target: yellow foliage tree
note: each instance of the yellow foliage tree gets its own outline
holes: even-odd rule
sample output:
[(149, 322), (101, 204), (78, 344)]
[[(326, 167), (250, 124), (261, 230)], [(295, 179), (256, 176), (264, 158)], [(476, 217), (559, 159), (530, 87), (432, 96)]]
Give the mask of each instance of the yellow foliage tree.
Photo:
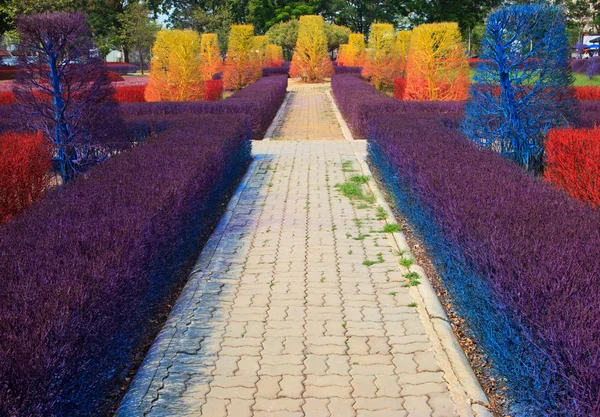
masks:
[(411, 37), (406, 74), (406, 87), (405, 100), (466, 100), (469, 84), (469, 69), (458, 25), (458, 23), (443, 23), (423, 24), (414, 29)]
[(232, 25), (228, 42), (228, 49), (224, 72), (224, 87), (237, 91), (254, 82), (261, 77), (261, 69), (260, 62), (256, 57), (255, 51), (254, 28), (252, 25)]
[(400, 77), (405, 77), (405, 74), (409, 51), (410, 45), (411, 31), (399, 31), (396, 35), (396, 39), (393, 52), (393, 56), (397, 63), (398, 71)]
[(378, 90), (392, 87), (394, 80), (399, 74), (399, 70), (397, 66), (397, 60), (394, 54), (396, 41), (394, 28), (392, 24), (375, 23), (371, 25), (367, 50), (362, 75), (370, 81)]
[(253, 51), (255, 59), (257, 59), (261, 68), (265, 66), (266, 60), (266, 48), (269, 43), (268, 37), (264, 35), (254, 36), (253, 41)]
[(267, 44), (265, 51), (265, 66), (275, 67), (279, 67), (284, 62), (283, 51), (282, 46), (273, 44)]
[(202, 73), (205, 80), (212, 79), (213, 75), (222, 71), (223, 63), (220, 51), (217, 34), (211, 33), (202, 34), (201, 41), (201, 63)]
[(152, 49), (151, 71), (148, 85), (145, 91), (145, 101), (188, 101), (203, 100), (203, 79), (200, 62), (201, 40), (199, 34), (191, 30), (160, 30)]
[(336, 60), (338, 63), (338, 65), (342, 65), (343, 66), (347, 65), (347, 62), (349, 58), (349, 45), (347, 44), (341, 44), (338, 49)]
[(324, 19), (320, 16), (310, 15), (300, 16), (299, 25), (298, 36), (290, 70), (291, 77), (299, 77), (305, 82), (318, 82), (333, 74), (333, 67), (328, 52), (327, 38), (325, 33), (324, 24)]
[(364, 66), (365, 52), (366, 48), (365, 47), (364, 35), (359, 33), (353, 33), (349, 35), (348, 46), (348, 56), (346, 66)]

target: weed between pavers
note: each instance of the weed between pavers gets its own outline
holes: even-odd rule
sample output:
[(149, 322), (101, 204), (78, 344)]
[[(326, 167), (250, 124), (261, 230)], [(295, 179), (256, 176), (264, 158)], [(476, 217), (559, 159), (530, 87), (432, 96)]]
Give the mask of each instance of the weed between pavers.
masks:
[(399, 264), (407, 268), (408, 268), (415, 263), (415, 260), (412, 258), (402, 258), (399, 262)]
[(363, 261), (363, 265), (370, 266), (376, 264), (380, 264), (385, 262), (382, 253), (378, 253), (377, 256), (377, 260), (375, 261), (367, 260)]
[(414, 272), (410, 272), (404, 275), (404, 277), (409, 281), (407, 285), (408, 286), (417, 286), (421, 284), (420, 277), (419, 273)]

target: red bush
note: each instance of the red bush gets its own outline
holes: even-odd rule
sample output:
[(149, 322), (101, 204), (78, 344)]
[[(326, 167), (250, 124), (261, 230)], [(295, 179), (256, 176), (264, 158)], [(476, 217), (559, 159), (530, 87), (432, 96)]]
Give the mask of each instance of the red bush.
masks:
[(9, 104), (13, 104), (15, 99), (15, 98), (14, 94), (10, 91), (3, 91), (1, 92), (0, 93), (0, 104), (5, 104), (3, 105)]
[(406, 89), (406, 79), (404, 78), (395, 78), (394, 81), (394, 88), (393, 95), (395, 99), (402, 100), (404, 99), (404, 97)]
[(600, 100), (600, 87), (594, 86), (581, 86), (579, 87), (575, 87), (575, 95), (578, 100)]
[(593, 129), (555, 129), (550, 131), (546, 144), (546, 164), (545, 177), (549, 182), (565, 191), (578, 200), (589, 203), (597, 207), (600, 206), (600, 126)]
[(132, 103), (145, 102), (144, 94), (146, 86), (144, 85), (135, 85), (131, 86), (119, 86), (115, 87), (115, 100), (120, 103)]
[(108, 71), (108, 76), (111, 82), (120, 82), (124, 81), (124, 78), (120, 75), (112, 71)]
[(48, 188), (50, 179), (51, 159), (50, 151), (41, 132), (37, 133), (21, 133), (9, 132), (0, 135), (0, 224), (6, 221), (23, 210), (42, 195)]
[(205, 82), (205, 86), (203, 99), (207, 101), (217, 101), (221, 99), (223, 91), (224, 85), (222, 80), (209, 80)]

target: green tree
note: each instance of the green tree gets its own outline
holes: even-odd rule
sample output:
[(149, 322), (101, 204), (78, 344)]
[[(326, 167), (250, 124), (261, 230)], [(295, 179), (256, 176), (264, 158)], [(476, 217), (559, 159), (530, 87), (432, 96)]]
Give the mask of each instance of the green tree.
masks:
[(250, 0), (249, 5), (249, 14), (248, 21), (255, 26), (257, 33), (264, 33), (275, 24), (292, 20), (304, 15), (318, 14), (318, 6), (315, 1), (291, 1), (281, 0), (277, 1), (269, 0)]
[(142, 74), (144, 74), (144, 57), (148, 54), (150, 49), (161, 26), (150, 18), (150, 11), (145, 3), (139, 3), (133, 2), (128, 5), (124, 13), (118, 16), (118, 20), (121, 26), (119, 35), (121, 44), (137, 54)]
[(334, 52), (333, 51), (339, 48), (341, 44), (345, 44), (349, 42), (349, 35), (351, 34), (351, 30), (348, 28), (340, 25), (332, 24), (325, 24), (325, 33), (327, 38), (328, 48), (330, 55)]
[(420, 1), (426, 2), (426, 0), (352, 0), (348, 1), (342, 0), (334, 0), (328, 3), (327, 9), (322, 14), (327, 18), (338, 24), (349, 27), (352, 31), (364, 34), (368, 34), (369, 29), (373, 22), (397, 24), (400, 17), (407, 16), (413, 2)]
[(191, 28), (201, 33), (216, 33), (218, 37), (220, 50), (227, 51), (229, 34), (231, 29), (231, 25), (234, 24), (234, 15), (230, 6), (224, 6), (210, 11), (200, 8), (194, 9), (192, 14), (193, 22), (190, 28)]
[(285, 59), (290, 60), (297, 41), (298, 33), (298, 20), (289, 20), (291, 21), (277, 23), (268, 30), (266, 34), (271, 43), (281, 46), (283, 49)]

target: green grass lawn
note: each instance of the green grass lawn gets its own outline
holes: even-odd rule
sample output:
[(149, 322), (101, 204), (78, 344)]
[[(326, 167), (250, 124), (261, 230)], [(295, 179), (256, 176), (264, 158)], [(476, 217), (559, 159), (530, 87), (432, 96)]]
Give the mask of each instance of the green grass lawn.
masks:
[[(589, 79), (586, 75), (580, 74), (574, 74), (574, 76), (575, 80), (573, 85), (576, 86), (600, 86), (600, 76), (595, 76), (591, 79)], [(471, 70), (470, 75), (471, 81), (473, 81), (473, 77), (475, 72), (474, 70)]]
[(591, 79), (590, 80), (588, 76), (580, 74), (574, 74), (575, 78), (574, 86), (596, 86), (600, 87), (600, 76), (595, 76)]

